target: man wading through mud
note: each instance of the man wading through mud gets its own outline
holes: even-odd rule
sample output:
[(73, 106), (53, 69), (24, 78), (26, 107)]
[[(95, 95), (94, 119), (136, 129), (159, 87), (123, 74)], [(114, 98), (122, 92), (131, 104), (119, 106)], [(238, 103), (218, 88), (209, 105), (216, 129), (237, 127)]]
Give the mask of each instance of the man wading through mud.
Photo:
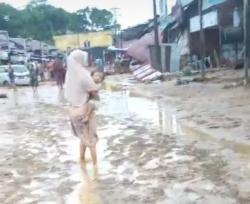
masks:
[[(96, 124), (95, 111), (88, 112), (89, 101), (91, 94), (96, 93), (94, 94), (98, 95), (98, 87), (95, 83), (91, 76), (91, 74), (87, 68), (88, 66), (88, 54), (80, 50), (75, 50), (69, 55), (68, 60), (68, 67), (66, 75), (65, 90), (65, 96), (67, 100), (70, 104), (69, 113), (71, 121), (73, 132), (75, 136), (79, 137), (80, 141), (80, 161), (82, 165), (85, 165), (85, 152), (88, 147), (91, 153), (93, 164), (95, 166), (97, 165), (96, 144), (98, 140), (96, 129)], [(87, 114), (91, 114), (88, 117)]]

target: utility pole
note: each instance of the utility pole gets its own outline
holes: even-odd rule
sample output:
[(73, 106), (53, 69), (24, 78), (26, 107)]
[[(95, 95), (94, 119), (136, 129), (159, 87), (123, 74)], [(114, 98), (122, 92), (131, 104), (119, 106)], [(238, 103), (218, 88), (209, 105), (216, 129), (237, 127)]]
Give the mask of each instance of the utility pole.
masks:
[(119, 10), (120, 12), (120, 8), (112, 8), (111, 11), (113, 15), (113, 22), (114, 20), (113, 24), (114, 34), (113, 32), (114, 38), (115, 39), (114, 42), (115, 42), (114, 45), (115, 46), (120, 46), (118, 45), (117, 45), (118, 39), (119, 41), (118, 36), (118, 26), (117, 19), (119, 15), (120, 17)]
[(78, 35), (80, 35), (78, 31), (77, 33), (77, 41), (78, 49), (82, 48), (81, 47), (80, 42), (80, 36)]
[(250, 49), (250, 25), (249, 14), (249, 10), (250, 0), (244, 0), (244, 33), (244, 46), (245, 50), (244, 55), (244, 60), (245, 78), (245, 85), (248, 85), (249, 83), (249, 67)]
[(153, 0), (153, 6), (154, 20), (154, 28), (155, 42), (155, 46), (159, 46), (159, 37), (158, 28), (158, 24), (157, 11), (156, 0)]
[(205, 59), (204, 61), (205, 57), (205, 39), (203, 26), (203, 22), (202, 7), (202, 0), (197, 1), (199, 2), (198, 8), (199, 12), (198, 10), (200, 21), (200, 47), (201, 51), (200, 55), (201, 59), (201, 76), (204, 81), (205, 77)]
[(153, 0), (153, 5), (154, 27), (154, 35), (155, 41), (153, 49), (154, 49), (153, 54), (151, 57), (152, 62), (152, 66), (160, 71), (162, 71), (161, 54), (161, 50), (159, 41), (158, 20), (157, 13), (157, 9), (156, 0)]
[(41, 60), (42, 62), (43, 55), (42, 42), (41, 40), (40, 43), (40, 54)]
[(123, 31), (121, 29), (120, 34), (120, 39), (121, 43), (120, 44), (122, 50), (123, 47)]

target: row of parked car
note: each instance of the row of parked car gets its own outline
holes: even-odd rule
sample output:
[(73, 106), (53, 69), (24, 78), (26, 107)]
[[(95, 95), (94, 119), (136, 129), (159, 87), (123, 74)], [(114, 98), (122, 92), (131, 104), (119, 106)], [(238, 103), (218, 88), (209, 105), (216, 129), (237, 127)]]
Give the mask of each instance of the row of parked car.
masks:
[[(18, 85), (29, 85), (30, 83), (30, 74), (28, 68), (24, 65), (12, 65), (13, 70), (14, 68), (15, 84)], [(10, 81), (8, 71), (8, 65), (0, 65), (0, 85), (6, 86), (10, 84)]]

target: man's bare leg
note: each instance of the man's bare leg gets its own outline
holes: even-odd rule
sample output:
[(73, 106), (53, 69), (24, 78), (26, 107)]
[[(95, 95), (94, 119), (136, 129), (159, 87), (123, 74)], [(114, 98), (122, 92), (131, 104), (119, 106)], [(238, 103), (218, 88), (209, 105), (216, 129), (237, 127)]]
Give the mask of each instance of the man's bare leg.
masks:
[(83, 165), (87, 164), (86, 163), (85, 154), (86, 150), (86, 146), (81, 143), (83, 142), (80, 142), (80, 163)]
[(97, 157), (96, 150), (96, 146), (92, 147), (91, 146), (90, 151), (91, 155), (93, 164), (95, 166), (97, 166)]

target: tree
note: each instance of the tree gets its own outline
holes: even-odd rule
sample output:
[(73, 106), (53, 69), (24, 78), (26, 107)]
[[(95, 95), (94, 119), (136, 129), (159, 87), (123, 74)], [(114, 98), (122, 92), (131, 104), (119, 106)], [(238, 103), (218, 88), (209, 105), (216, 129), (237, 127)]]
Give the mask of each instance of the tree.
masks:
[(93, 30), (91, 31), (101, 30), (105, 28), (106, 26), (110, 26), (112, 23), (113, 16), (112, 13), (104, 9), (100, 10), (96, 8), (91, 8), (87, 7), (87, 8), (77, 11), (77, 16), (78, 14), (81, 18), (81, 23), (83, 30), (84, 31)]
[(47, 0), (31, 0), (25, 9), (21, 10), (18, 10), (4, 3), (0, 3), (0, 30), (8, 30), (10, 37), (20, 37), (31, 38), (44, 41), (53, 42), (53, 35), (60, 35), (68, 33), (68, 32), (73, 33), (84, 32), (92, 30), (101, 30), (113, 24), (111, 23), (113, 16), (109, 11), (105, 10), (100, 10), (96, 8), (89, 8), (87, 7), (78, 11), (74, 13), (70, 13), (60, 8), (56, 8), (48, 4), (47, 5)]
[(12, 7), (4, 3), (1, 3), (0, 6), (0, 30), (6, 30), (10, 32), (10, 33), (17, 34), (16, 27), (15, 29), (16, 23), (16, 21), (19, 17), (19, 11)]
[(92, 10), (88, 7), (85, 8), (80, 10), (79, 9), (76, 13), (78, 17), (79, 15), (80, 20), (79, 24), (81, 32), (82, 31), (86, 31), (93, 30), (92, 23), (90, 17)]
[(31, 37), (35, 39), (46, 41), (52, 41), (53, 37), (53, 35), (58, 35), (65, 34), (67, 30), (70, 20), (70, 14), (62, 9), (56, 8), (52, 6), (48, 5), (41, 5), (34, 7), (33, 7), (29, 5), (22, 12), (23, 21), (23, 25), (25, 25), (25, 30), (23, 30), (22, 36), (29, 37)]
[(111, 24), (113, 17), (112, 13), (104, 9), (100, 10), (96, 8), (93, 8), (90, 14), (90, 18), (91, 22), (93, 28), (98, 29), (102, 29), (106, 27), (107, 26), (111, 25)]

